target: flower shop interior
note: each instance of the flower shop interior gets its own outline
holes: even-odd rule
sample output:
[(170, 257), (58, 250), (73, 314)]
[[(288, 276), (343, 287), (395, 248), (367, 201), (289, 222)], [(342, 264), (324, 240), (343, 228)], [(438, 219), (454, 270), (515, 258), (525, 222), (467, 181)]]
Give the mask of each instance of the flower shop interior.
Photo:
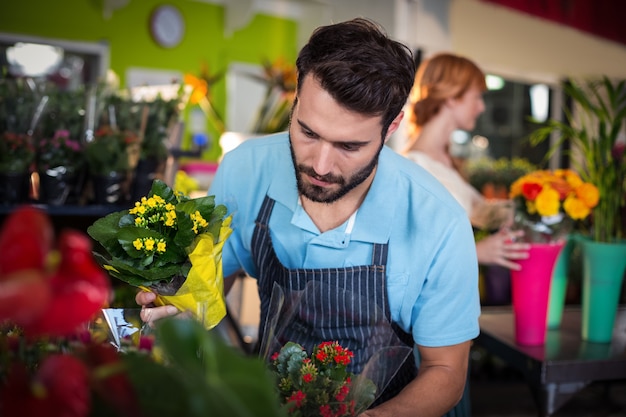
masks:
[[(585, 156), (572, 151), (553, 131), (547, 140), (534, 143), (528, 137), (551, 120), (566, 120), (576, 100), (565, 90), (571, 80), (603, 79), (618, 81), (626, 79), (626, 31), (621, 20), (626, 7), (615, 1), (544, 2), (523, 0), (65, 0), (62, 5), (44, 0), (25, 0), (0, 3), (0, 225), (9, 228), (7, 220), (19, 206), (34, 205), (47, 214), (56, 235), (69, 227), (84, 233), (97, 219), (131, 207), (151, 190), (154, 179), (190, 197), (205, 196), (223, 154), (250, 137), (286, 130), (295, 88), (295, 58), (315, 27), (360, 16), (373, 19), (414, 51), (416, 62), (442, 50), (470, 57), (485, 71), (488, 90), (484, 92), (485, 109), (472, 132), (457, 131), (450, 140), (451, 153), (463, 162), (468, 181), (488, 199), (507, 199), (513, 182), (536, 169), (578, 168)], [(622, 285), (625, 266), (616, 266), (620, 273), (611, 311), (608, 341), (581, 340), (581, 314), (587, 295), (582, 245), (568, 243), (557, 261), (564, 281), (557, 322), (547, 326), (545, 342), (539, 346), (519, 346), (513, 334), (513, 304), (510, 271), (498, 266), (480, 267), (481, 335), (472, 346), (468, 379), (469, 397), (464, 416), (504, 416), (607, 417), (626, 416), (626, 289)], [(236, 280), (226, 298), (227, 315), (213, 331), (233, 349), (249, 354), (258, 340), (259, 302), (255, 280), (244, 275)], [(617, 195), (618, 209), (626, 223), (624, 110), (612, 143), (622, 144), (615, 172), (622, 176), (620, 186), (608, 191)], [(112, 308), (134, 310), (136, 288), (112, 278)], [(406, 143), (406, 133), (400, 128), (387, 144), (397, 151)], [(0, 351), (8, 342), (5, 325), (0, 334)], [(0, 353), (0, 379), (8, 365)], [(625, 239), (625, 223), (617, 235)]]

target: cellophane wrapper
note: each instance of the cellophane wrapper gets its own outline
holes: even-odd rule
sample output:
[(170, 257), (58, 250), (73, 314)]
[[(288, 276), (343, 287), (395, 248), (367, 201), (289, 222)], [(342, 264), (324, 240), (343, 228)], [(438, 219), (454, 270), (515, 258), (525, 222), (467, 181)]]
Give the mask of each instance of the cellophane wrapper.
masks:
[[(413, 349), (401, 341), (393, 329), (391, 324), (380, 308), (370, 310), (369, 317), (365, 318), (367, 327), (366, 340), (362, 345), (368, 354), (366, 360), (360, 363), (354, 362), (347, 369), (355, 375), (350, 394), (360, 400), (362, 407), (355, 415), (367, 409), (382, 393), (408, 357), (413, 353)], [(329, 320), (342, 313), (331, 311), (319, 305), (319, 294), (326, 293), (331, 289), (325, 289), (325, 284), (315, 281), (309, 281), (303, 290), (286, 290), (277, 284), (274, 284), (269, 308), (261, 339), (260, 352), (261, 357), (268, 361), (273, 354), (279, 351), (288, 342), (295, 342), (303, 346), (308, 353), (312, 352), (315, 345), (329, 340), (322, 335), (315, 335), (307, 341), (299, 340), (291, 340), (293, 327), (298, 327), (304, 321), (300, 319), (313, 312), (324, 320)], [(361, 296), (346, 290), (336, 296), (355, 304), (363, 301)], [(369, 392), (372, 381), (376, 387), (376, 394), (365, 403), (359, 398), (362, 393)], [(342, 346), (354, 351), (353, 346)], [(333, 294), (338, 291), (333, 287)]]

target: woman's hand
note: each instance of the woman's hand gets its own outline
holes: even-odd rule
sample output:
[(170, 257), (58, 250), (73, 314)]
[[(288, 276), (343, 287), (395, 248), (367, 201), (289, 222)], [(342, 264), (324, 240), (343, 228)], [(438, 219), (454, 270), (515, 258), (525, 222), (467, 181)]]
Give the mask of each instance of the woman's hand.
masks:
[(142, 307), (140, 316), (143, 321), (152, 326), (154, 322), (160, 319), (178, 314), (179, 312), (177, 308), (170, 305), (155, 307), (153, 303), (156, 299), (156, 294), (148, 291), (140, 291), (136, 296), (135, 301)]
[(528, 251), (530, 248), (530, 244), (522, 242), (516, 242), (516, 239), (523, 236), (523, 231), (511, 231), (507, 229), (500, 229), (499, 231), (482, 239), (476, 243), (477, 256), (479, 264), (488, 265), (499, 265), (512, 270), (520, 270), (521, 266), (513, 261), (528, 258)]

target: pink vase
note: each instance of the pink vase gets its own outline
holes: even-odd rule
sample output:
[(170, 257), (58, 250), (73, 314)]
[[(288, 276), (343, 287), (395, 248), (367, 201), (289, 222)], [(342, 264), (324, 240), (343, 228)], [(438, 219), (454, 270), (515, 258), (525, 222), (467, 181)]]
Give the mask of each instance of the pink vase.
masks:
[(523, 267), (520, 271), (511, 271), (511, 283), (512, 297), (515, 325), (515, 334), (516, 342), (521, 345), (539, 346), (545, 343), (547, 324), (547, 317), (550, 287), (554, 265), (559, 254), (564, 246), (564, 240), (554, 243), (532, 243), (528, 258), (517, 262)]

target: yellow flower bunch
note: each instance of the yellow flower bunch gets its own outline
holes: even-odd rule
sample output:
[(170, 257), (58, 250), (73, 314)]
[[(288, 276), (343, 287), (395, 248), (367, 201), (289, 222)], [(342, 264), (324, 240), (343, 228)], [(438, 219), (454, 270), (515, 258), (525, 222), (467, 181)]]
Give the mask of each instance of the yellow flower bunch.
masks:
[(213, 196), (193, 198), (177, 193), (160, 180), (154, 180), (150, 193), (139, 201), (130, 209), (112, 213), (96, 221), (88, 230), (89, 235), (104, 247), (106, 254), (95, 254), (111, 276), (118, 278), (132, 285), (157, 292), (158, 296), (156, 304), (171, 304), (184, 311), (189, 310), (208, 328), (215, 326), (224, 316), (226, 312), (223, 291), (223, 278), (221, 268), (221, 249), (231, 232), (230, 223), (231, 219), (224, 205), (216, 205)]
[(592, 184), (583, 181), (575, 171), (567, 169), (552, 170), (538, 170), (521, 177), (512, 184), (509, 197), (523, 204), (528, 215), (538, 215), (542, 217), (553, 217), (563, 213), (574, 220), (583, 220), (588, 217), (594, 207), (599, 203), (599, 190)]

